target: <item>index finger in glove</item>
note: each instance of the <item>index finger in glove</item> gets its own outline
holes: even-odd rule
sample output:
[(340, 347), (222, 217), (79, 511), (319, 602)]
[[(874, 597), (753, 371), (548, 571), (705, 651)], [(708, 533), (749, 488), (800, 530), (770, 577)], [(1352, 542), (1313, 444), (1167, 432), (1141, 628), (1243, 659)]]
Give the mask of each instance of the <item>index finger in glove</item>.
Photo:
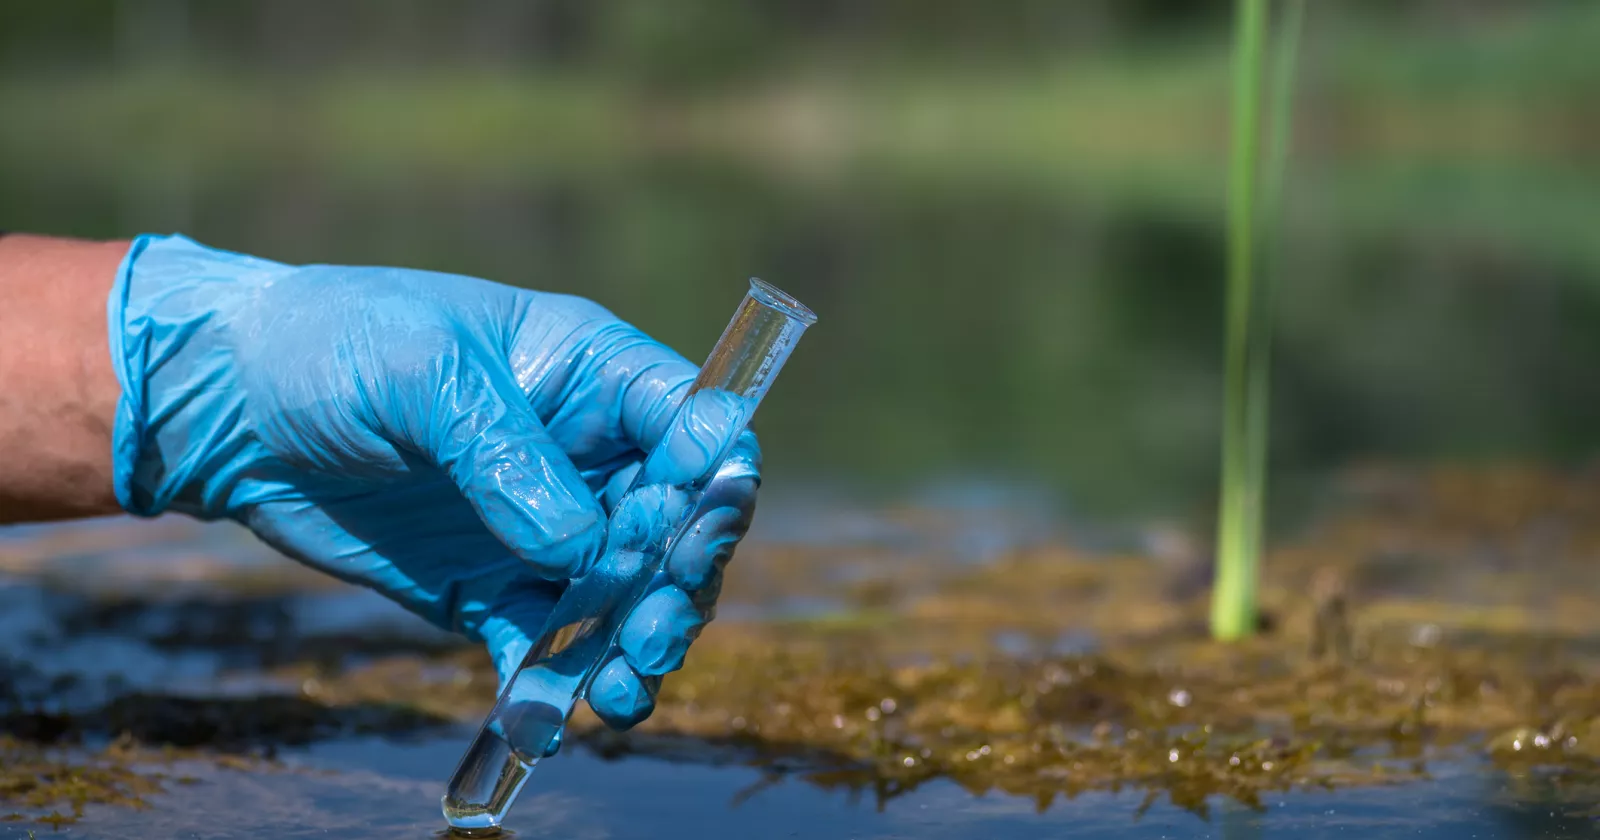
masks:
[(749, 412), (749, 401), (734, 393), (717, 389), (703, 389), (690, 395), (668, 425), (659, 441), (646, 458), (642, 471), (641, 483), (680, 486), (705, 478), (721, 464), (747, 423)]
[[(726, 392), (705, 389), (693, 395), (641, 470), (641, 481), (628, 480), (633, 489), (621, 496), (611, 512), (610, 547), (647, 551), (665, 544), (690, 516), (665, 565), (674, 582), (690, 592), (702, 588), (727, 557), (748, 528), (760, 482), (760, 450), (754, 435), (745, 430), (744, 400)], [(715, 470), (697, 500), (683, 488), (698, 481), (710, 471)]]
[(732, 454), (719, 470), (704, 495), (700, 515), (672, 547), (665, 567), (670, 584), (650, 594), (626, 618), (618, 642), (627, 664), (644, 677), (659, 676), (682, 667), (687, 649), (712, 617), (713, 602), (720, 588), (721, 572), (748, 527), (754, 506), (759, 456), (753, 434), (742, 435)]
[(714, 589), (719, 575), (748, 529), (755, 510), (757, 493), (760, 483), (760, 451), (754, 434), (747, 431), (742, 434), (706, 489), (693, 522), (673, 544), (666, 568), (674, 584), (698, 596), (704, 589)]

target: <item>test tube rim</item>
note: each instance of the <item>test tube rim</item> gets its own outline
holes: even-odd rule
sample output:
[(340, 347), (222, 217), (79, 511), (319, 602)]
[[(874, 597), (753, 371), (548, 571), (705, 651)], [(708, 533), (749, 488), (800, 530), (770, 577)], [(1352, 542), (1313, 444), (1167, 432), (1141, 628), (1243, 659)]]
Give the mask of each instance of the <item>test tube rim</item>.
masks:
[(775, 286), (757, 277), (751, 277), (750, 282), (750, 293), (757, 301), (794, 319), (808, 326), (815, 324), (818, 318), (811, 310), (791, 295)]

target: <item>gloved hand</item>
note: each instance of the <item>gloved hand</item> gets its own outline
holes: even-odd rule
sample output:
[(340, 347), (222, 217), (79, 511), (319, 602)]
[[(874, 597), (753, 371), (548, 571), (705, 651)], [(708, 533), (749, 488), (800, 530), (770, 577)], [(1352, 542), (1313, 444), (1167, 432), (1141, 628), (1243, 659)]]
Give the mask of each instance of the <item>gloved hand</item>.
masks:
[[(565, 586), (595, 563), (610, 510), (666, 427), (698, 369), (587, 299), (522, 290), (464, 276), (390, 268), (291, 266), (208, 248), (180, 236), (136, 239), (123, 264), (109, 302), (111, 350), (123, 389), (114, 431), (115, 487), (120, 505), (139, 516), (175, 510), (205, 519), (231, 517), (289, 556), (390, 597), (435, 624), (486, 642), (503, 682), (519, 663)], [(667, 563), (675, 586), (654, 592), (628, 620), (620, 656), (591, 690), (590, 706), (610, 726), (626, 728), (650, 715), (657, 677), (681, 666), (686, 648), (710, 617), (722, 570), (749, 524), (759, 480), (759, 449), (746, 431), (709, 487), (702, 515)], [(699, 399), (690, 406), (694, 452), (723, 452), (733, 432), (726, 412), (702, 411)]]

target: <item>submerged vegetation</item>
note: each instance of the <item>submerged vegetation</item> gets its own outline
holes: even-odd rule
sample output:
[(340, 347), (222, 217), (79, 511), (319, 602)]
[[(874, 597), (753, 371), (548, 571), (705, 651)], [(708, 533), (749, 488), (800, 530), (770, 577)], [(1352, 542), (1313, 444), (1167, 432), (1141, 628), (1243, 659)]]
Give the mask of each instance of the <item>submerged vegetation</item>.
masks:
[[(1027, 798), (1041, 807), (1086, 791), (1126, 790), (1205, 814), (1222, 799), (1259, 807), (1270, 792), (1402, 783), (1454, 762), (1487, 761), (1517, 773), (1537, 768), (1592, 793), (1600, 772), (1600, 637), (1592, 631), (1600, 573), (1588, 560), (1600, 543), (1600, 478), (1509, 469), (1417, 475), (1370, 470), (1350, 475), (1337, 508), (1266, 564), (1261, 599), (1266, 633), (1231, 645), (1209, 640), (1203, 565), (1192, 559), (1087, 554), (1057, 545), (1020, 549), (987, 566), (898, 560), (883, 552), (788, 545), (750, 545), (724, 597), (730, 608), (771, 611), (775, 598), (835, 595), (830, 613), (714, 624), (696, 646), (686, 669), (665, 681), (655, 716), (631, 732), (615, 734), (580, 713), (565, 749), (759, 767), (770, 778), (867, 793), (881, 805), (934, 779)], [(87, 802), (137, 806), (174, 781), (164, 762), (203, 755), (270, 757), (279, 747), (359, 733), (404, 734), (477, 721), (494, 697), (494, 677), (487, 658), (474, 647), (374, 645), (371, 639), (325, 638), (282, 647), (255, 667), (288, 693), (239, 699), (122, 695), (73, 714), (15, 708), (1, 720), (7, 736), (0, 801), (27, 819), (71, 820)], [(153, 637), (155, 643), (243, 651), (262, 647), (243, 629), (218, 623), (213, 638)], [(98, 601), (84, 626), (105, 626), (104, 616), (155, 616), (201, 606)], [(121, 736), (105, 753), (83, 751)]]

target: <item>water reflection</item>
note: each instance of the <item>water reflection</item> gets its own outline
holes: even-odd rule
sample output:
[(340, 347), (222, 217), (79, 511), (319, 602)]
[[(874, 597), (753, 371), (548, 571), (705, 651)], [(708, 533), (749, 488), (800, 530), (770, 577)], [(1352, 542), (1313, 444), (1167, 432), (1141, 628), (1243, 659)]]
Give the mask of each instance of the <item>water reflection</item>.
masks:
[[(1440, 767), (1434, 780), (1404, 787), (1275, 796), (1254, 810), (1224, 807), (1207, 820), (1158, 802), (1138, 817), (1131, 816), (1138, 801), (1127, 794), (1095, 793), (1054, 801), (1043, 811), (1029, 801), (1003, 797), (975, 798), (947, 782), (924, 787), (879, 810), (871, 797), (789, 783), (741, 767), (709, 767), (645, 760), (609, 762), (577, 754), (542, 774), (507, 823), (518, 837), (629, 838), (750, 837), (961, 838), (1217, 838), (1221, 840), (1319, 840), (1353, 835), (1451, 840), (1475, 836), (1487, 840), (1549, 840), (1589, 837), (1599, 828), (1589, 800), (1547, 790), (1509, 794), (1507, 779), (1469, 766)], [(74, 837), (181, 836), (204, 840), (341, 836), (353, 838), (434, 837), (439, 827), (436, 799), (441, 780), (464, 742), (450, 739), (408, 743), (351, 738), (284, 754), (282, 766), (254, 771), (220, 771), (191, 764), (174, 765), (173, 772), (194, 774), (197, 784), (173, 785), (155, 810), (117, 813), (115, 823), (94, 817), (70, 829)], [(0, 838), (25, 838), (26, 826), (0, 822)]]
[[(698, 360), (751, 273), (770, 278), (814, 305), (824, 318), (759, 418), (771, 478), (756, 536), (803, 547), (822, 569), (802, 592), (778, 568), (746, 563), (723, 617), (815, 620), (851, 610), (879, 615), (925, 592), (930, 564), (980, 564), (1039, 543), (1146, 548), (1187, 571), (1168, 580), (1180, 601), (1205, 584), (1203, 523), (1211, 514), (1220, 380), (1220, 171), (1196, 128), (1221, 111), (1198, 87), (1224, 64), (1221, 41), (1190, 54), (1128, 52), (1129, 68), (1041, 64), (968, 79), (944, 58), (973, 26), (1053, 59), (1154, 13), (1155, 4), (1089, 4), (1055, 4), (1054, 25), (973, 5), (960, 14), (841, 14), (847, 4), (764, 3), (761, 14), (704, 14), (688, 29), (640, 4), (554, 4), (323, 11), (315, 4), (243, 4), (226, 12), (168, 0), (103, 4), (100, 12), (6, 14), (7, 67), (55, 69), (6, 77), (0, 146), (0, 227), (105, 236), (179, 229), (213, 244), (288, 260), (408, 264), (592, 296)], [(1600, 197), (1581, 120), (1596, 15), (1554, 2), (1504, 41), (1487, 11), (1471, 26), (1437, 2), (1413, 20), (1324, 30), (1329, 86), (1306, 136), (1335, 148), (1289, 179), (1303, 215), (1287, 221), (1274, 394), (1274, 516), (1290, 520), (1303, 489), (1354, 458), (1588, 458), (1600, 411), (1590, 363), (1600, 352)], [(448, 719), (365, 702), (330, 710), (273, 667), (335, 668), (392, 653), (446, 658), (429, 683), (455, 684), (464, 705), (490, 695), (453, 656), (456, 644), (374, 597), (326, 587), (224, 527), (110, 522), (71, 529), (0, 531), (0, 564), (21, 577), (0, 589), (1, 732), (33, 739), (102, 739), (125, 727), (157, 739), (283, 751), (285, 766), (225, 770), (197, 761), (149, 812), (91, 812), (76, 836), (432, 836), (435, 797), (465, 738), (439, 735)], [(662, 737), (648, 743), (649, 761), (601, 738), (546, 768), (514, 827), (526, 836), (1073, 837), (1589, 836), (1596, 832), (1592, 767), (1499, 770), (1471, 759), (1439, 760), (1411, 730), (1377, 756), (1428, 780), (1392, 787), (1257, 795), (1248, 806), (1192, 792), (1174, 802), (1163, 779), (1122, 793), (1015, 795), (985, 785), (884, 775), (807, 744)], [(658, 123), (693, 122), (695, 99), (660, 98), (663, 77), (705, 85), (770, 62), (788, 40), (838, 28), (870, 53), (897, 33), (942, 32), (929, 66), (910, 54), (856, 78), (887, 114), (851, 139), (796, 121), (782, 85), (727, 116), (765, 131), (681, 148), (631, 136), (636, 105)], [(1325, 550), (1364, 558), (1387, 594), (1454, 598), (1475, 612), (1485, 581), (1457, 560), (1560, 570), (1566, 587), (1582, 589), (1583, 530), (1510, 527), (1462, 548), (1458, 537), (1518, 517), (1528, 484), (1459, 492), (1486, 503)], [(984, 634), (983, 640), (1021, 662), (1099, 649), (1099, 637), (1069, 630), (1057, 614), (1046, 631)], [(1536, 641), (1543, 617), (1567, 634), (1589, 605), (1556, 602), (1547, 586), (1505, 595)], [(479, 78), (439, 74), (422, 45), (511, 62)], [(772, 157), (823, 158), (852, 139), (867, 145), (798, 176)], [(856, 514), (853, 501), (913, 499), (886, 517)], [(906, 113), (955, 115), (954, 143)], [(1008, 612), (1040, 585), (1030, 578), (995, 595)], [(609, 7), (647, 16), (615, 29), (593, 26)], [(254, 571), (222, 581), (207, 564), (220, 555)], [(546, 88), (539, 71), (569, 62), (582, 72)], [(422, 71), (402, 79), (352, 42)], [(1593, 646), (1569, 637), (1560, 649), (1574, 663)], [(1157, 514), (1168, 523), (1129, 531), (1115, 525)], [(0, 837), (25, 837), (26, 825), (0, 822)], [(1368, 757), (1333, 743), (1330, 758)], [(476, 35), (440, 35), (465, 20)], [(121, 64), (99, 64), (113, 41)]]

